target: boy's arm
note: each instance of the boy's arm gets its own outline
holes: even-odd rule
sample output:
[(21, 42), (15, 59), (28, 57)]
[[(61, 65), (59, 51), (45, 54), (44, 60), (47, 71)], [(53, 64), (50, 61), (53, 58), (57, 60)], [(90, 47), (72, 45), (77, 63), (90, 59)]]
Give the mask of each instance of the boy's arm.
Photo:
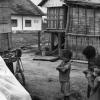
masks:
[(64, 67), (66, 66), (66, 64), (63, 60), (62, 62), (56, 69), (61, 72), (65, 72), (66, 69), (69, 69)]
[(60, 65), (58, 65), (56, 69), (58, 70), (63, 68), (63, 60)]
[(56, 69), (60, 71), (63, 72), (64, 72), (70, 69), (71, 69), (71, 62), (66, 63), (64, 62), (60, 65), (62, 66), (60, 66)]
[(71, 62), (67, 62), (69, 63), (66, 63), (63, 69), (64, 72), (71, 69)]

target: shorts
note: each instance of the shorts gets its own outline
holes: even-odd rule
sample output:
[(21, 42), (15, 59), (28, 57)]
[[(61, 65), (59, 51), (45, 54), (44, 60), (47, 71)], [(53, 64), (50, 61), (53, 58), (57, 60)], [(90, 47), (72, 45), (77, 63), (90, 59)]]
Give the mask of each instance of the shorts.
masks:
[(61, 87), (61, 91), (64, 95), (65, 96), (69, 96), (70, 94), (70, 82), (60, 82)]

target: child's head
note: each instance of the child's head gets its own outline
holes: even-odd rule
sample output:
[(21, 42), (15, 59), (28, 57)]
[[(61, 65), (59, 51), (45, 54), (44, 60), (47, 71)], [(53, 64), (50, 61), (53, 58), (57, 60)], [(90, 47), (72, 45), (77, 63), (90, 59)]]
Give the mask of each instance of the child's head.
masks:
[(71, 51), (69, 50), (64, 49), (63, 51), (62, 49), (62, 58), (63, 60), (67, 60), (67, 61), (71, 60), (72, 56), (73, 55)]
[(96, 55), (96, 51), (94, 47), (92, 46), (88, 46), (83, 50), (82, 54), (83, 52), (83, 54), (86, 58), (87, 59), (91, 59), (95, 57)]

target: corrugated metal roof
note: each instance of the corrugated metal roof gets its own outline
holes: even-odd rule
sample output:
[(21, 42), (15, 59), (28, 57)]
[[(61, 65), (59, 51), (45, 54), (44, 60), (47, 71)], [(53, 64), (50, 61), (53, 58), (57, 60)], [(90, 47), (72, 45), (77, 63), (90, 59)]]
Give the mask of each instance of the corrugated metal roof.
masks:
[(11, 13), (13, 14), (17, 14), (28, 15), (26, 14), (30, 15), (43, 16), (44, 14), (34, 3), (29, 0), (11, 0), (9, 1), (11, 5), (10, 4), (11, 9)]

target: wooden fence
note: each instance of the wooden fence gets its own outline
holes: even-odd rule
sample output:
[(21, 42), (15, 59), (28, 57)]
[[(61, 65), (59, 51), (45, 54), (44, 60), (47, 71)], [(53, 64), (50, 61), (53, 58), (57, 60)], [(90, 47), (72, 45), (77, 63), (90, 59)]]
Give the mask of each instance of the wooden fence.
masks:
[(100, 53), (100, 36), (98, 35), (99, 36), (95, 35), (97, 36), (92, 35), (78, 34), (66, 34), (66, 40), (67, 44), (66, 42), (66, 48), (68, 48), (72, 50), (73, 52), (73, 57), (76, 59), (84, 59), (83, 55), (82, 54), (83, 49), (87, 46), (90, 45), (94, 46), (98, 53)]
[(6, 51), (7, 50), (11, 48), (12, 48), (12, 34), (10, 33), (0, 33), (0, 52)]

